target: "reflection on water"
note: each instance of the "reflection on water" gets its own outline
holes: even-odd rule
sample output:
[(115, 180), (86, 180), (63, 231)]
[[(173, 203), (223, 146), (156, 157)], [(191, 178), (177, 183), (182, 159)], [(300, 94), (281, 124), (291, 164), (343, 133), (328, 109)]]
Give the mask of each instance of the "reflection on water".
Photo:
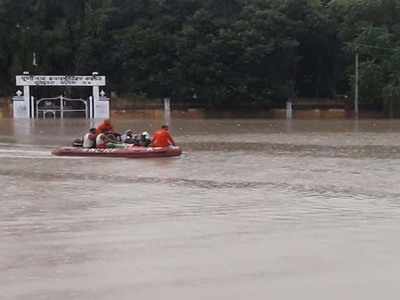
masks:
[[(183, 157), (139, 160), (120, 159), (52, 157), (49, 153), (55, 146), (68, 144), (91, 125), (86, 120), (0, 121), (0, 284), (2, 299), (256, 299), (375, 299), (384, 295), (393, 298), (398, 294), (398, 230), (400, 218), (400, 189), (399, 185), (400, 159), (400, 122), (377, 120), (348, 121), (242, 120), (173, 120), (173, 134), (185, 150)], [(139, 132), (156, 130), (162, 123), (152, 120), (117, 120), (114, 125), (120, 130), (132, 128)]]

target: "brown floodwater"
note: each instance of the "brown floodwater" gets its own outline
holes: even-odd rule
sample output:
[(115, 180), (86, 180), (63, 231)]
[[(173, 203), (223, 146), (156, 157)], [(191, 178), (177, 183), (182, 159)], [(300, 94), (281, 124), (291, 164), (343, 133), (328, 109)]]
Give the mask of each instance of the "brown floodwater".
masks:
[[(400, 121), (374, 120), (350, 121), (324, 121), (227, 119), (221, 120), (173, 120), (172, 131), (185, 153), (178, 158), (138, 159), (52, 157), (50, 151), (56, 146), (67, 145), (91, 125), (86, 120), (66, 120), (18, 121), (2, 119), (0, 127), (0, 299), (11, 299), (227, 299), (396, 299), (400, 291), (397, 280), (400, 276), (400, 228)], [(155, 131), (161, 123), (156, 120), (115, 120), (115, 126), (120, 130), (127, 129)]]

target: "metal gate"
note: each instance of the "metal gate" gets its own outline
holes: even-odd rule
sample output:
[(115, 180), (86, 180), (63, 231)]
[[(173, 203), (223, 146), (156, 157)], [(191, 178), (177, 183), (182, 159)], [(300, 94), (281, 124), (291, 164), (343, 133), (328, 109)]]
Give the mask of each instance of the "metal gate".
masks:
[(35, 116), (31, 116), (34, 118), (40, 118), (45, 119), (49, 117), (53, 119), (60, 118), (62, 119), (69, 115), (70, 117), (73, 115), (82, 115), (86, 120), (89, 115), (89, 110), (88, 101), (83, 99), (75, 99), (69, 98), (62, 96), (52, 98), (43, 98), (36, 100), (35, 109)]

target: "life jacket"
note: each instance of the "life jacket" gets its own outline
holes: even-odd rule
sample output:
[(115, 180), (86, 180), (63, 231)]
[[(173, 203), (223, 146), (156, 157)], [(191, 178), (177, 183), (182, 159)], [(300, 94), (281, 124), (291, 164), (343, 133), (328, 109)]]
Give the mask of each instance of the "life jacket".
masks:
[(166, 147), (170, 145), (174, 144), (173, 140), (171, 136), (168, 131), (161, 129), (155, 133), (153, 137), (152, 146), (157, 147)]

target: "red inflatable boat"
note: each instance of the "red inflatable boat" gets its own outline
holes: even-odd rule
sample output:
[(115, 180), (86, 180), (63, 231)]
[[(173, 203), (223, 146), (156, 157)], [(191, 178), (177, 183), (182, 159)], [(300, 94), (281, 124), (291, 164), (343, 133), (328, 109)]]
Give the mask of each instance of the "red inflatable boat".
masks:
[(53, 155), (62, 156), (82, 156), (105, 157), (113, 157), (136, 158), (142, 158), (165, 157), (170, 157), (177, 156), (181, 155), (182, 151), (180, 147), (176, 146), (162, 147), (150, 147), (133, 146), (125, 148), (109, 148), (105, 149), (95, 148), (92, 149), (79, 147), (65, 147), (59, 148), (51, 152)]

